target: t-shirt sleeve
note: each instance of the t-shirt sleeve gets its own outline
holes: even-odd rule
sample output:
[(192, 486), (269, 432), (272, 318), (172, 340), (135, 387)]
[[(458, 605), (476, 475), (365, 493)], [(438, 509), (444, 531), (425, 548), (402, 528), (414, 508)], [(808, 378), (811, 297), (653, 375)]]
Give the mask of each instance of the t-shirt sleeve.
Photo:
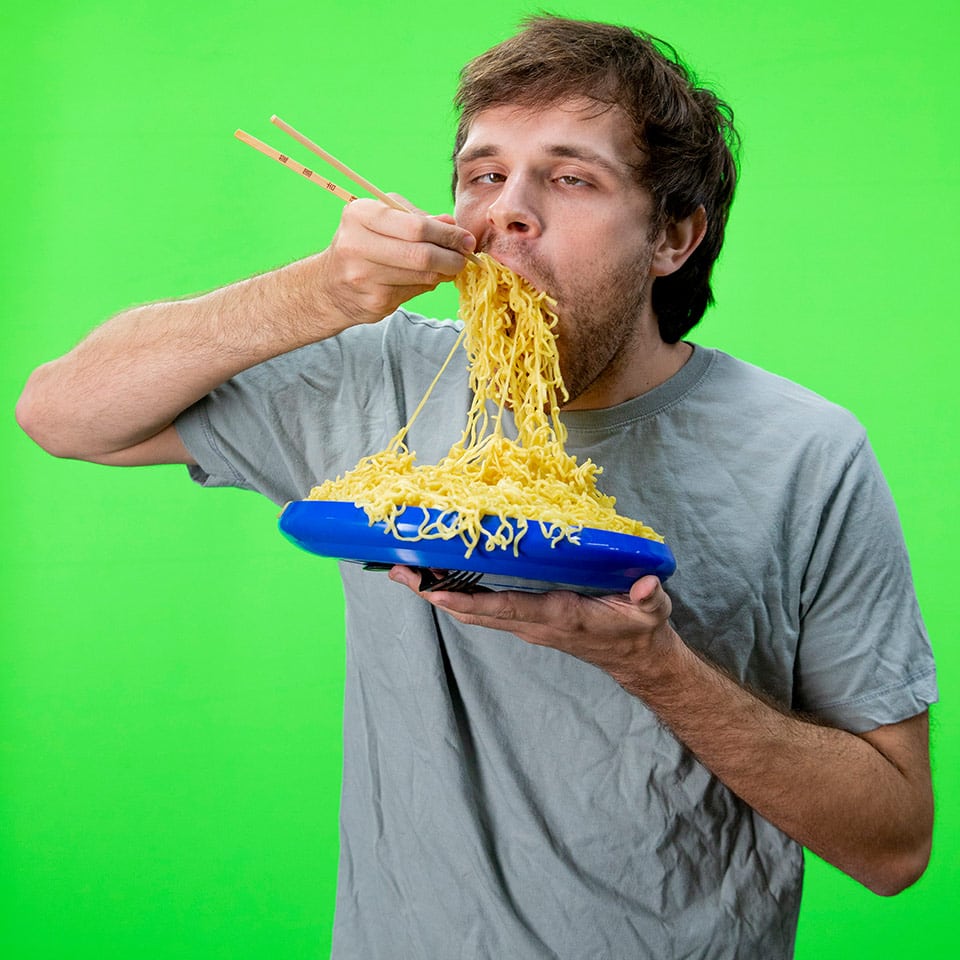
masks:
[(207, 412), (205, 402), (201, 401), (180, 415), (174, 424), (182, 441), (197, 462), (188, 466), (189, 476), (203, 487), (236, 487), (242, 489), (254, 489), (252, 483), (235, 468), (225, 452)]
[[(193, 480), (207, 487), (230, 486), (260, 492), (279, 505), (305, 497), (313, 486), (351, 470), (361, 458), (383, 449), (419, 402), (448, 349), (456, 342), (458, 327), (399, 310), (379, 323), (354, 326), (337, 336), (273, 358), (240, 373), (217, 388), (179, 416), (174, 426), (198, 465), (189, 469)], [(424, 447), (419, 453), (427, 457), (437, 451)], [(435, 408), (443, 409), (443, 397), (433, 401)]]
[(893, 499), (870, 445), (864, 436), (820, 515), (818, 534), (804, 575), (801, 597), (801, 630), (796, 664), (795, 709), (811, 713), (826, 722), (859, 733), (921, 713), (938, 698), (932, 650), (916, 598), (909, 561)]
[(230, 486), (259, 492), (279, 505), (305, 496), (314, 485), (353, 466), (362, 455), (382, 445), (385, 424), (383, 379), (378, 331), (332, 339), (271, 359), (230, 379), (180, 415), (174, 423), (179, 435), (198, 465), (190, 468), (191, 478), (207, 487)]
[(191, 477), (200, 484), (210, 487), (230, 486), (260, 492), (279, 504), (303, 495), (300, 485), (303, 474), (302, 453), (305, 438), (298, 435), (292, 443), (282, 443), (284, 435), (299, 432), (296, 410), (301, 404), (291, 402), (293, 392), (302, 393), (285, 373), (288, 358), (282, 357), (250, 369), (223, 384), (178, 417), (175, 426), (184, 444), (198, 464), (189, 468)]

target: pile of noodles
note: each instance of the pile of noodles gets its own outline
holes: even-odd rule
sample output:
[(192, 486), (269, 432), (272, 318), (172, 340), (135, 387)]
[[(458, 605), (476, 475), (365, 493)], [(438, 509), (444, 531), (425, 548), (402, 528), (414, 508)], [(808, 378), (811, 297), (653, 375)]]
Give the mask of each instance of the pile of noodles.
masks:
[[(468, 557), (479, 544), (488, 550), (511, 547), (515, 552), (530, 522), (538, 522), (544, 537), (555, 543), (564, 538), (578, 543), (577, 535), (584, 526), (664, 540), (645, 524), (616, 514), (614, 498), (598, 492), (595, 481), (602, 469), (588, 459), (581, 464), (564, 450), (566, 431), (559, 419), (559, 405), (568, 398), (561, 377), (554, 330), (557, 320), (547, 296), (489, 256), (480, 253), (478, 263), (468, 262), (456, 280), (464, 328), (434, 381), (409, 420), (382, 452), (363, 458), (351, 472), (313, 488), (307, 499), (351, 501), (364, 509), (371, 523), (384, 522), (389, 533), (406, 540), (461, 537)], [(473, 400), (462, 436), (437, 465), (420, 465), (404, 442), (408, 431), (461, 342), (467, 351)], [(414, 536), (403, 537), (394, 525), (400, 513), (410, 507), (423, 507), (424, 518)], [(505, 411), (512, 411), (517, 439), (504, 435), (503, 421)], [(482, 519), (493, 517), (499, 521), (481, 526)], [(489, 413), (487, 401), (494, 402), (496, 413)], [(440, 511), (431, 520), (426, 510)]]

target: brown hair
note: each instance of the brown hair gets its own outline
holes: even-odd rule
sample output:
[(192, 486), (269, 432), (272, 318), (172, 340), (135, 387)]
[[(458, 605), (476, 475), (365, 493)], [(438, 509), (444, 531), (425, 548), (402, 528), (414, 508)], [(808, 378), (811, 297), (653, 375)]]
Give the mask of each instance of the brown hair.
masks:
[(683, 220), (702, 205), (707, 215), (707, 231), (701, 243), (681, 268), (669, 276), (655, 278), (651, 297), (663, 340), (676, 343), (696, 324), (714, 300), (710, 284), (712, 266), (719, 254), (736, 183), (738, 139), (731, 109), (712, 92), (698, 85), (671, 46), (645, 33), (624, 27), (543, 15), (524, 19), (521, 31), (468, 63), (463, 69), (454, 103), (460, 112), (453, 157), (460, 151), (473, 119), (484, 109), (503, 105), (544, 106), (579, 94), (622, 109), (634, 125), (634, 140), (645, 158), (637, 179), (652, 195), (655, 207), (652, 229), (655, 235), (667, 222)]

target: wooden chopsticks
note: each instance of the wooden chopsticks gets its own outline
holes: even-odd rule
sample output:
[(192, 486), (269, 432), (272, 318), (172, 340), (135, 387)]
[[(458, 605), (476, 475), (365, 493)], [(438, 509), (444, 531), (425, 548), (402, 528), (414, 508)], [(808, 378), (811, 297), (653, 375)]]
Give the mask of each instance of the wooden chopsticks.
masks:
[(295, 172), (300, 174), (315, 183), (323, 187), (345, 202), (350, 202), (358, 198), (331, 181), (318, 175), (312, 170), (300, 164), (296, 161), (265, 143), (242, 130), (238, 129), (234, 134), (237, 138), (267, 156), (276, 160)]
[(320, 157), (355, 183), (389, 206), (407, 212), (417, 212), (412, 208), (391, 197), (301, 133), (277, 116), (273, 114), (271, 122), (299, 142), (309, 150)]
[[(397, 210), (420, 215), (416, 210), (387, 194), (277, 116), (273, 114), (271, 122), (351, 180), (385, 204)], [(260, 140), (239, 129), (234, 133), (237, 138), (267, 156), (281, 163), (288, 168), (331, 192), (342, 200), (349, 203), (358, 198), (335, 183), (323, 177)], [(475, 263), (480, 263), (479, 259), (472, 253), (466, 253), (465, 257)]]

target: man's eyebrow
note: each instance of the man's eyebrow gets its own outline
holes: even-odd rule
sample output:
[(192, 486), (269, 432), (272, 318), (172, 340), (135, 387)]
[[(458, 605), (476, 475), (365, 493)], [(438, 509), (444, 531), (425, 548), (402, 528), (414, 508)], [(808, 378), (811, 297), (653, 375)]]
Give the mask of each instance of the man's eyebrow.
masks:
[(462, 151), (456, 155), (455, 160), (457, 164), (468, 163), (476, 160), (496, 156), (500, 153), (500, 149), (494, 145), (480, 145), (466, 151)]
[(617, 160), (584, 147), (561, 144), (549, 146), (544, 150), (551, 156), (568, 158), (578, 160), (600, 167), (617, 176), (622, 176), (630, 173), (630, 165), (624, 160)]
[[(630, 174), (631, 170), (630, 164), (625, 161), (617, 161), (585, 147), (566, 144), (546, 145), (543, 150), (548, 156), (575, 159), (600, 167), (619, 177)], [(477, 160), (499, 156), (503, 152), (499, 146), (492, 144), (482, 144), (458, 154), (455, 159), (457, 165), (466, 164)]]

